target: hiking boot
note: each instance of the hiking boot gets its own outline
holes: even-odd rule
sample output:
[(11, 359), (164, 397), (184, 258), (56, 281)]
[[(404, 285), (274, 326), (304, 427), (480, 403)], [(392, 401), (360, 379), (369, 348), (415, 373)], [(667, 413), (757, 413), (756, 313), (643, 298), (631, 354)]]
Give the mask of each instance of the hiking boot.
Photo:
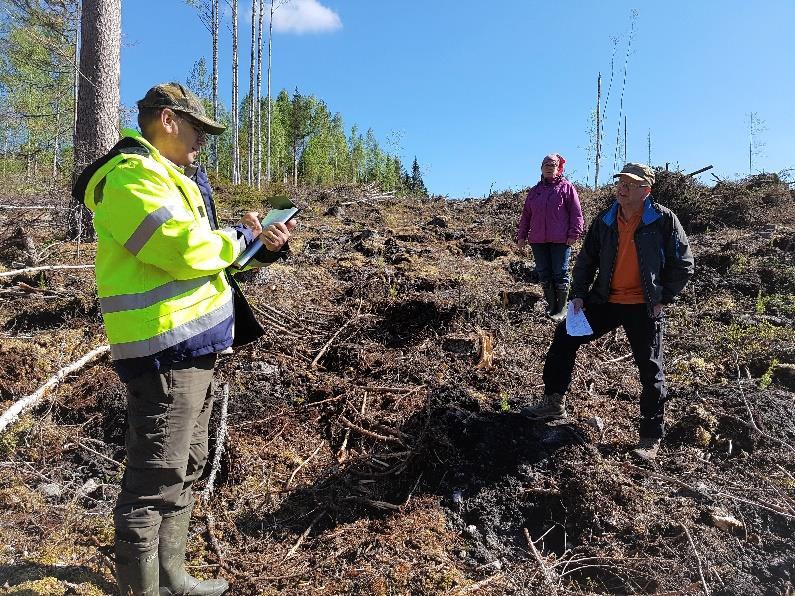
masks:
[(553, 321), (560, 322), (566, 318), (568, 293), (569, 289), (567, 285), (562, 286), (558, 286), (554, 288), (556, 309), (554, 311), (550, 316)]
[(158, 596), (159, 591), (158, 580), (158, 545), (157, 541), (143, 544), (126, 542), (116, 539), (115, 544), (116, 576), (119, 592), (122, 596)]
[(187, 507), (184, 511), (176, 515), (162, 518), (159, 532), (159, 577), (160, 585), (159, 592), (160, 596), (190, 595), (201, 596), (220, 596), (228, 590), (229, 586), (225, 580), (219, 579), (200, 580), (191, 576), (185, 569), (185, 556), (188, 530), (192, 507)]
[(532, 420), (540, 421), (561, 419), (567, 416), (565, 405), (565, 398), (562, 394), (556, 393), (548, 395), (544, 395), (538, 403), (532, 406), (527, 406), (520, 411), (522, 415)]
[(556, 293), (555, 288), (552, 283), (543, 283), (542, 286), (544, 297), (547, 304), (547, 308), (546, 312), (547, 316), (551, 316), (555, 313), (556, 309)]
[(661, 439), (659, 438), (642, 437), (639, 442), (638, 447), (632, 450), (632, 453), (635, 457), (645, 461), (653, 461), (656, 459), (661, 443)]

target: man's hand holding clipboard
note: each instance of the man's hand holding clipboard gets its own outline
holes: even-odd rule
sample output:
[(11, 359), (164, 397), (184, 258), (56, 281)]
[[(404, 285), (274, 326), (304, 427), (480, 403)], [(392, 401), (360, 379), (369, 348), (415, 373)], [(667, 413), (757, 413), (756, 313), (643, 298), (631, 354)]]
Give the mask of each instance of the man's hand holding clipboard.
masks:
[(254, 213), (250, 214), (252, 222), (242, 221), (246, 225), (259, 235), (238, 257), (232, 265), (233, 268), (242, 269), (263, 246), (269, 251), (276, 252), (280, 250), (288, 240), (291, 231), (296, 225), (294, 218), (300, 210), (288, 197), (281, 195), (270, 197), (269, 201), (273, 207), (261, 222), (255, 220), (258, 214)]

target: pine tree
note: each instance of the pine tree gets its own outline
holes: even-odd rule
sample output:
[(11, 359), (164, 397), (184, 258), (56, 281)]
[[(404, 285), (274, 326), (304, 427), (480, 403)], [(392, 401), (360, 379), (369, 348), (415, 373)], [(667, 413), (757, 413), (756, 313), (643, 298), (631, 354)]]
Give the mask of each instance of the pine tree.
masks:
[[(74, 173), (75, 177), (89, 164), (107, 152), (118, 141), (120, 86), (121, 4), (121, 0), (83, 0), (82, 9), (80, 71), (81, 75), (78, 98), (78, 114), (74, 144), (75, 156)], [(94, 239), (94, 232), (84, 205), (74, 203), (69, 228), (70, 236), (85, 239)]]

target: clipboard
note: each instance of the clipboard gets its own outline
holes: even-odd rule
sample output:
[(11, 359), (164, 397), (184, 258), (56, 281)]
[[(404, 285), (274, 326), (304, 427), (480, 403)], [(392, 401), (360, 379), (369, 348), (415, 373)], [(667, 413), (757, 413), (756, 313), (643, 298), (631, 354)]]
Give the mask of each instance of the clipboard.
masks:
[[(261, 222), (262, 229), (264, 230), (272, 224), (277, 223), (286, 223), (296, 216), (300, 210), (286, 195), (275, 195), (268, 199), (272, 206), (272, 208)], [(257, 237), (237, 258), (230, 267), (237, 269), (242, 269), (264, 245), (261, 239)]]

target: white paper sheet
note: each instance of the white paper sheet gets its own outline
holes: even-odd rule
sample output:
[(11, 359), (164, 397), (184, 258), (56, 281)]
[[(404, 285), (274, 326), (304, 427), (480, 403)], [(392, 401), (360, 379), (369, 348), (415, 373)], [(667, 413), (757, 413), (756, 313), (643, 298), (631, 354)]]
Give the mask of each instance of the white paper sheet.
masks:
[(582, 308), (578, 313), (574, 313), (573, 302), (569, 301), (567, 306), (566, 329), (567, 333), (571, 336), (580, 336), (589, 335), (593, 333), (592, 329)]

